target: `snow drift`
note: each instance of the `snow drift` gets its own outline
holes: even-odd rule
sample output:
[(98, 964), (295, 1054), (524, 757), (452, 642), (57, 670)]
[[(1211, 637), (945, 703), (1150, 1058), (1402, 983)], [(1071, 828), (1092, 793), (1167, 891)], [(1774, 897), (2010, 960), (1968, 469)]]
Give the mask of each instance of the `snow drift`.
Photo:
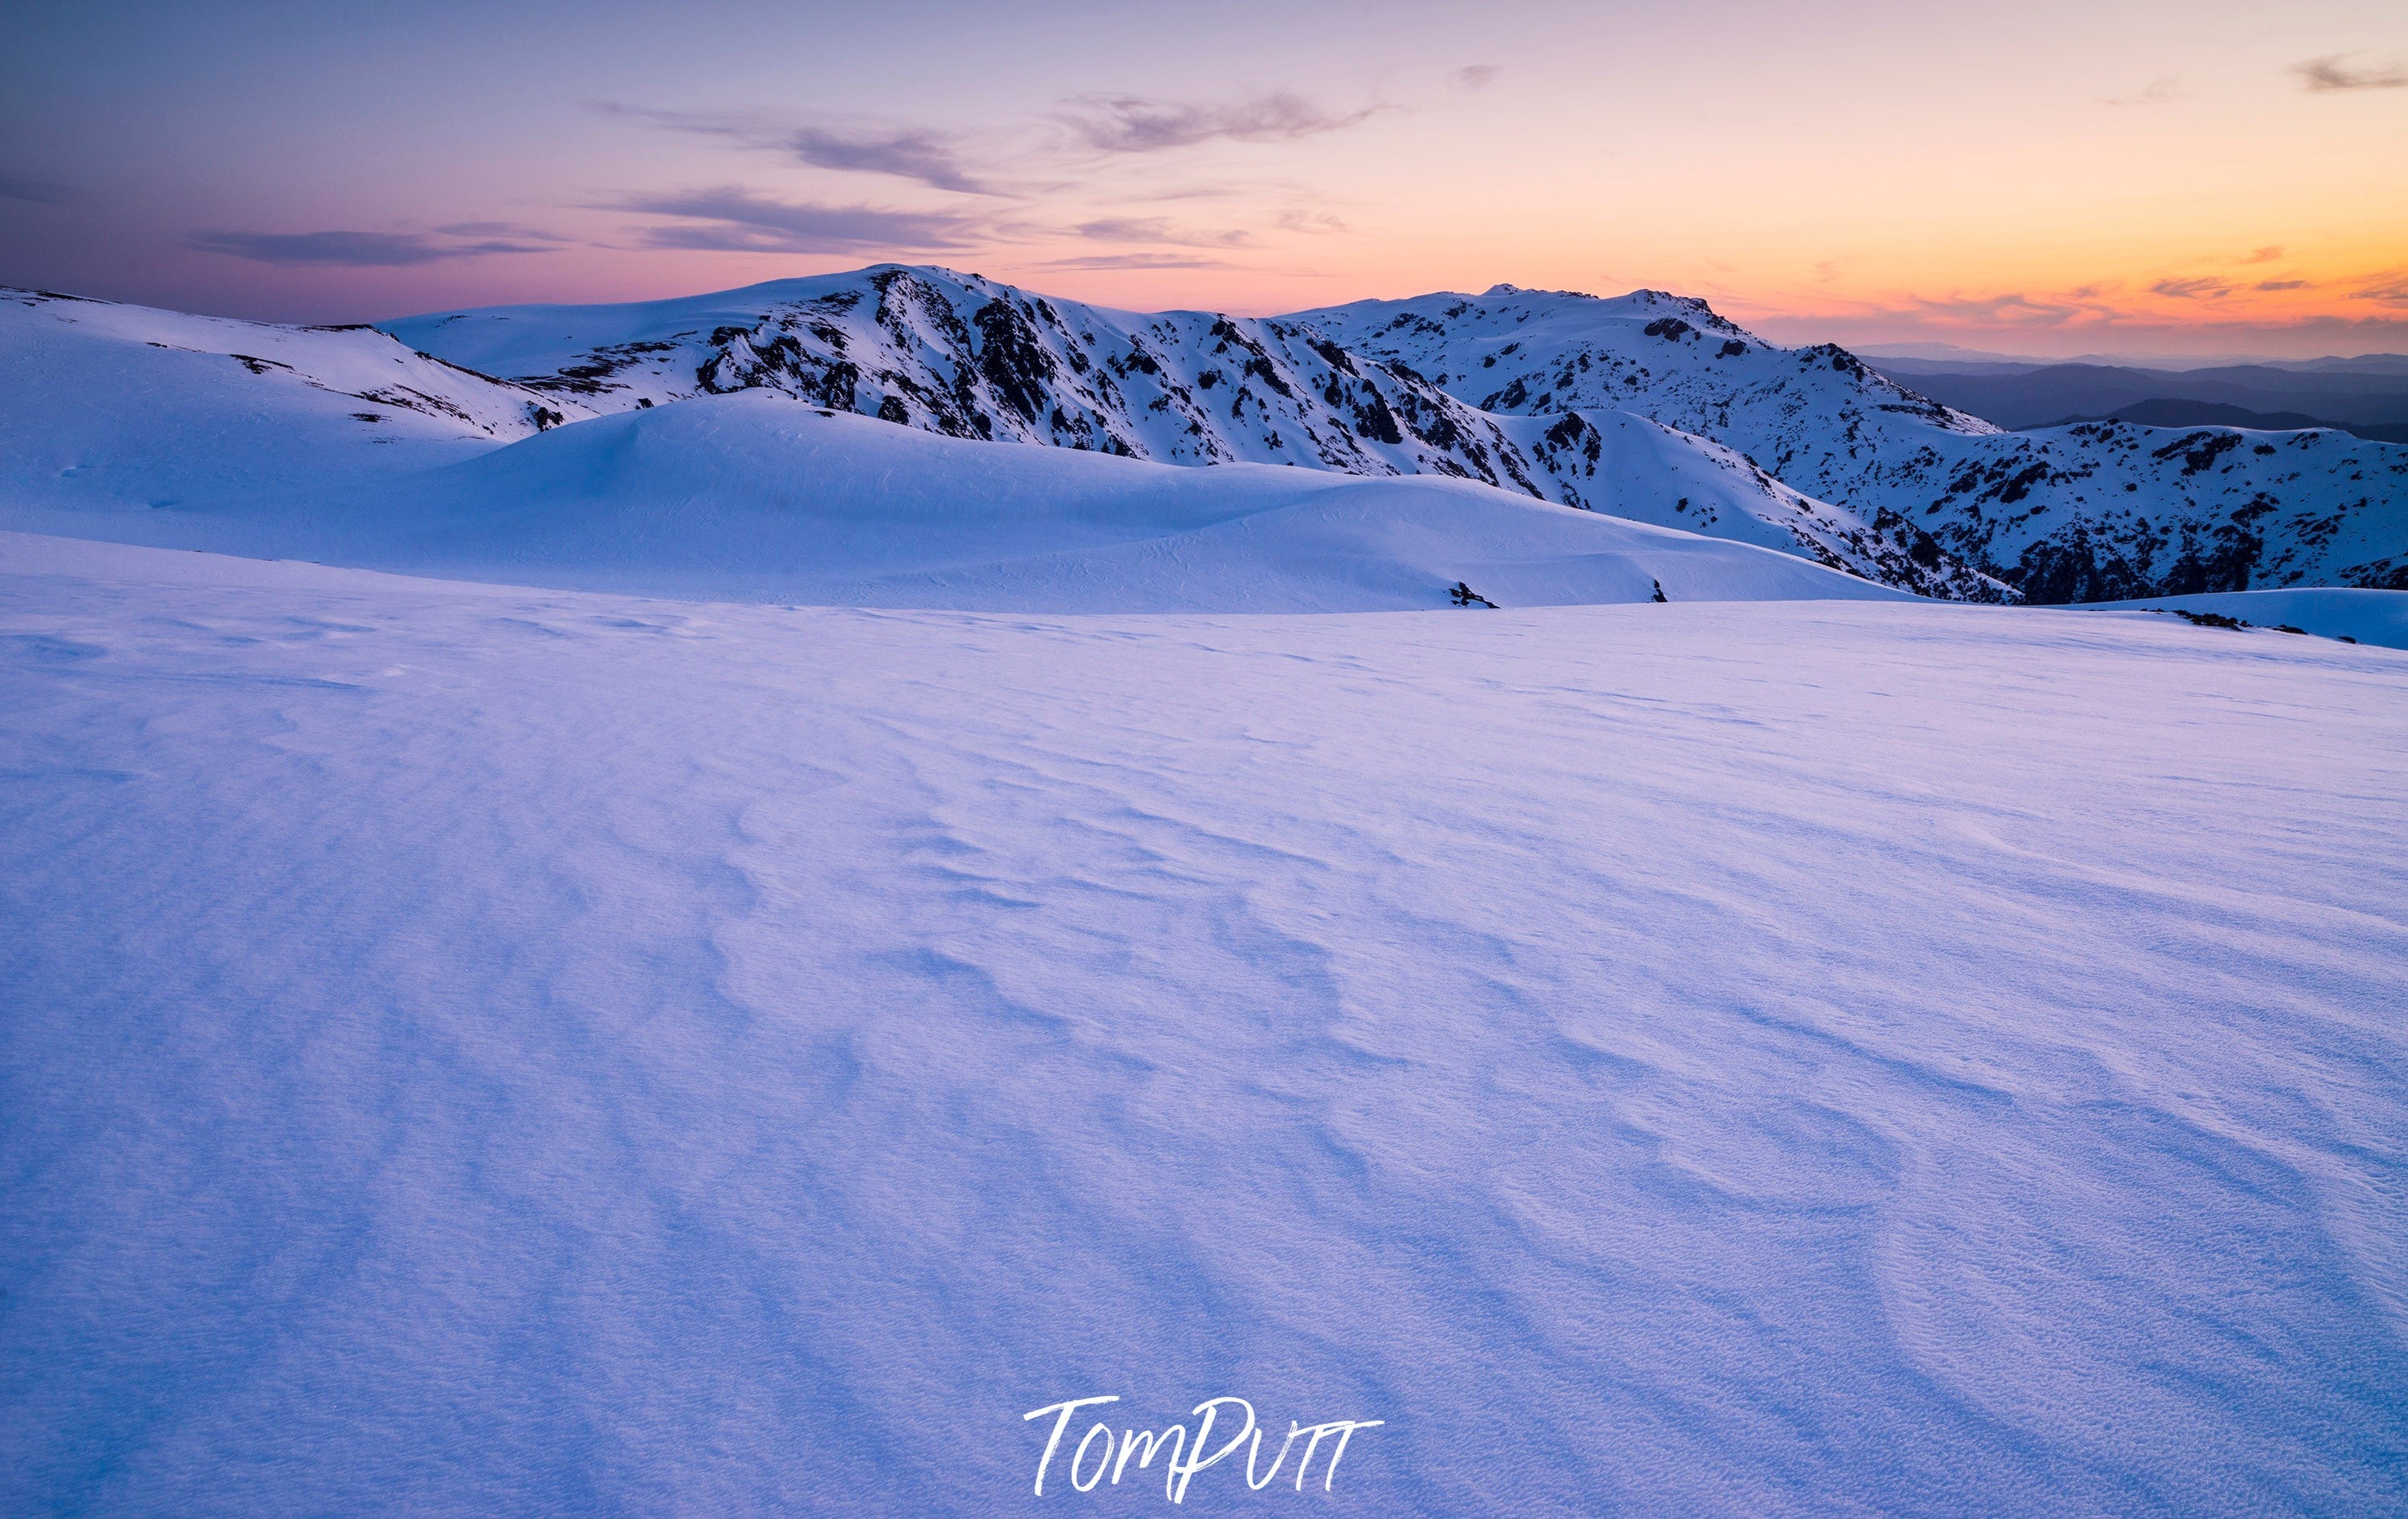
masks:
[(2395, 649), (2408, 649), (2408, 592), (2327, 587), (2208, 594), (2102, 604), (2096, 610), (2152, 609), (2229, 618), (2253, 627), (2289, 629), (2315, 636)]
[(1066, 611), (1390, 609), (1443, 606), (1458, 581), (1501, 605), (1778, 597), (1884, 597), (1899, 594), (1785, 554), (1546, 504), (1473, 482), (1426, 477), (1370, 479), (1261, 465), (1180, 468), (1099, 454), (961, 440), (750, 392), (622, 413), (552, 431), (458, 466), (408, 477), (178, 512), (150, 512), (114, 524), (139, 540), (452, 577), (713, 599)]

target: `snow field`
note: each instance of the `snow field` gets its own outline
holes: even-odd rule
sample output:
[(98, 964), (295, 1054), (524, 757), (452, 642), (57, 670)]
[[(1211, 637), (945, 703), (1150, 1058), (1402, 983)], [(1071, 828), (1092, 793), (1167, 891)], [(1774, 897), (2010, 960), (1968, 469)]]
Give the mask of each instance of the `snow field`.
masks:
[[(1696, 603), (1312, 617), (1075, 617), (710, 605), (435, 581), (0, 536), (0, 1395), (10, 1440), (0, 1507), (170, 1512), (784, 1510), (974, 1514), (1163, 1503), (1159, 1479), (1032, 1497), (1042, 1404), (1111, 1392), (1116, 1423), (1160, 1426), (1213, 1395), (1248, 1397), (1267, 1421), (1371, 1418), (1323, 1503), (1358, 1512), (2374, 1512), (2408, 1502), (2408, 1220), (2401, 986), (2408, 978), (2408, 664), (2395, 652), (2121, 615), (1872, 603)], [(1302, 1505), (1224, 1464), (1196, 1477), (1185, 1508)]]

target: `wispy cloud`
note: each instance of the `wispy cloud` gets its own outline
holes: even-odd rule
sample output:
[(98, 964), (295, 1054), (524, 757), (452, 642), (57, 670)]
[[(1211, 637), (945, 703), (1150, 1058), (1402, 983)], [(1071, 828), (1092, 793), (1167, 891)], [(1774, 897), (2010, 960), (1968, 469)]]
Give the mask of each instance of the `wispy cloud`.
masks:
[(1067, 110), (1058, 118), (1087, 149), (1108, 153), (1145, 153), (1194, 146), (1210, 141), (1280, 142), (1349, 129), (1391, 107), (1369, 106), (1348, 111), (1330, 110), (1291, 92), (1276, 92), (1236, 102), (1211, 104), (1171, 102), (1139, 96), (1086, 96), (1066, 102)]
[(2365, 283), (2351, 294), (2353, 299), (2372, 301), (2383, 305), (2408, 308), (2408, 267), (2385, 271), (2366, 278)]
[(1331, 213), (1292, 208), (1279, 213), (1273, 218), (1273, 224), (1283, 230), (1312, 235), (1341, 234), (1350, 230), (1345, 221)]
[(2336, 54), (2311, 59), (2293, 64), (2289, 70), (2302, 80), (2302, 88), (2311, 93), (2321, 93), (2408, 87), (2408, 71), (2394, 64), (2359, 67), (2350, 64), (2354, 54)]
[[(2170, 300), (2148, 284), (2105, 279), (2072, 289), (1996, 294), (1952, 292), (1943, 296), (1899, 293), (1865, 299), (1829, 298), (1802, 281), (1789, 294), (1789, 308), (1767, 308), (1740, 295), (1731, 302), (1733, 313), (1757, 329), (1794, 340), (1927, 341), (1940, 335), (1986, 347), (2012, 346), (2013, 351), (2060, 354), (2105, 350), (2130, 353), (2154, 345), (2165, 351), (2217, 354), (2400, 351), (2408, 341), (2408, 265), (2398, 265), (2341, 279), (2272, 279), (2261, 286), (2233, 285), (2221, 297)], [(2300, 303), (2279, 294), (2295, 288), (2350, 294), (2359, 303), (2358, 315), (2300, 308)]]
[(1229, 267), (1228, 261), (1205, 255), (1165, 253), (1125, 253), (1068, 258), (1047, 261), (1036, 266), (1054, 270), (1198, 269)]
[(79, 197), (75, 187), (48, 180), (0, 174), (0, 198), (40, 204), (58, 205), (68, 204)]
[(2281, 245), (2270, 245), (2256, 250), (2247, 256), (2237, 261), (2243, 266), (2260, 265), (2277, 261), (2283, 256), (2285, 250)]
[(493, 254), (552, 251), (546, 244), (490, 237), (466, 240), (441, 239), (426, 234), (333, 230), (295, 234), (225, 231), (199, 232), (188, 239), (188, 247), (269, 265), (365, 267), (401, 267)]
[(953, 212), (899, 210), (867, 207), (784, 202), (765, 197), (736, 186), (696, 192), (637, 196), (616, 203), (613, 208), (677, 220), (681, 224), (648, 228), (641, 236), (645, 246), (670, 249), (814, 253), (948, 251), (969, 246), (985, 230), (979, 219)]
[(1177, 228), (1164, 217), (1114, 217), (1085, 222), (1070, 229), (1080, 237), (1099, 241), (1153, 244), (1178, 247), (1238, 247), (1250, 241), (1249, 234), (1241, 230), (1197, 232)]
[(895, 177), (957, 193), (989, 195), (1007, 193), (991, 176), (969, 164), (960, 137), (930, 127), (900, 126), (858, 119), (797, 125), (782, 124), (756, 115), (665, 110), (600, 101), (588, 107), (600, 114), (638, 121), (673, 131), (730, 140), (747, 148), (776, 152), (810, 166)]
[[(1283, 188), (1262, 183), (1164, 187), (1158, 173), (1098, 175), (1096, 158), (1141, 156), (1219, 142), (1277, 144), (1345, 130), (1396, 107), (1378, 103), (1342, 110), (1286, 90), (1220, 101), (1192, 102), (1127, 94), (1074, 96), (1050, 115), (972, 134), (856, 117), (795, 122), (754, 111), (682, 111), (609, 102), (589, 103), (589, 110), (668, 131), (709, 137), (817, 169), (883, 175), (952, 193), (989, 196), (1054, 208), (1012, 219), (999, 212), (888, 210), (860, 205), (783, 204), (735, 187), (705, 193), (731, 215), (715, 214), (693, 194), (652, 196), (624, 206), (692, 222), (691, 227), (652, 229), (642, 236), (653, 246), (764, 249), (958, 248), (977, 233), (1011, 241), (1050, 235), (1190, 247), (1232, 247), (1248, 241), (1245, 234), (1182, 231), (1165, 219), (1116, 214), (1116, 207), (1175, 198), (1260, 197)], [(1344, 230), (1337, 218), (1299, 211), (1279, 215), (1275, 226), (1298, 233)], [(1475, 88), (1495, 75), (1495, 64), (1457, 70), (1456, 82)], [(1060, 204), (1071, 195), (1089, 204), (1074, 210)]]
[(1465, 66), (1456, 70), (1452, 77), (1454, 80), (1459, 87), (1473, 90), (1484, 89), (1501, 71), (1499, 65), (1484, 64)]
[(1945, 322), (1980, 326), (2058, 326), (2075, 321), (2095, 309), (2092, 303), (2099, 293), (2096, 286), (2058, 295), (2031, 296), (2019, 292), (1974, 297), (1953, 293), (1946, 297), (1908, 296), (1905, 305), (1911, 312)]
[(456, 237), (492, 239), (507, 239), (566, 244), (576, 240), (558, 234), (510, 222), (481, 221), (448, 224), (436, 229), (438, 233)]
[[(640, 247), (753, 251), (917, 254), (991, 245), (1102, 244), (1106, 251), (1059, 259), (1050, 268), (1219, 267), (1211, 253), (1257, 248), (1261, 235), (1343, 233), (1346, 224), (1326, 211), (1297, 204), (1301, 187), (1283, 183), (1171, 184), (1145, 156), (1214, 143), (1283, 143), (1345, 130), (1394, 107), (1376, 103), (1342, 110), (1288, 90), (1201, 103), (1125, 94), (1073, 97), (1054, 114), (972, 136), (912, 124), (824, 118), (798, 124), (756, 112), (690, 112), (601, 102), (589, 109), (664, 130), (715, 138), (747, 150), (769, 151), (812, 168), (883, 175), (951, 193), (996, 197), (1009, 206), (941, 201), (937, 208), (880, 206), (816, 197), (796, 199), (734, 181), (712, 189), (633, 193), (605, 207), (663, 220), (634, 235)], [(1217, 197), (1254, 202), (1242, 219), (1253, 225), (1200, 228), (1174, 215), (1146, 214), (1149, 203)], [(1098, 158), (1137, 159), (1120, 170), (1105, 169)], [(1292, 203), (1285, 210), (1260, 208), (1266, 198)], [(1475, 65), (1476, 82), (1484, 82), (1495, 65)]]
[(2162, 75), (2154, 79), (2141, 91), (2131, 95), (2103, 98), (2102, 104), (2118, 107), (2143, 107), (2173, 104), (2189, 98), (2183, 78), (2177, 75)]
[(1263, 187), (1244, 182), (1223, 180), (1201, 183), (1173, 184), (1154, 184), (1133, 193), (1129, 198), (1144, 203), (1240, 198), (1255, 193)]
[(632, 121), (666, 130), (700, 136), (735, 139), (751, 146), (767, 146), (781, 138), (783, 132), (748, 114), (725, 112), (690, 112), (636, 106), (617, 101), (587, 101), (584, 108), (600, 116)]
[(792, 133), (784, 145), (800, 162), (824, 168), (883, 174), (913, 180), (939, 189), (973, 194), (996, 194), (997, 190), (967, 168), (953, 142), (932, 131), (913, 130), (853, 134), (806, 127)]
[(2151, 294), (2176, 299), (2218, 299), (2229, 294), (2232, 289), (2229, 283), (2214, 277), (2161, 278), (2147, 288)]

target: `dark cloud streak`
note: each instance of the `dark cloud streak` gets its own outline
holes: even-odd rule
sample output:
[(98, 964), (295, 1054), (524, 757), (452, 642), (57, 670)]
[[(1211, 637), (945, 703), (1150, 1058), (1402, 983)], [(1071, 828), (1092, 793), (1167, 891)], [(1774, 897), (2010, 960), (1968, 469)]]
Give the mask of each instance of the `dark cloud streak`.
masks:
[(1058, 118), (1086, 148), (1111, 154), (1150, 153), (1220, 140), (1245, 142), (1283, 142), (1351, 128), (1389, 107), (1372, 106), (1347, 112), (1331, 112), (1293, 93), (1276, 92), (1232, 104), (1204, 105), (1162, 101), (1139, 96), (1079, 97), (1065, 103), (1073, 109)]
[(1230, 266), (1226, 261), (1208, 256), (1168, 254), (1129, 253), (1085, 256), (1049, 261), (1037, 266), (1055, 270), (1128, 270), (1219, 268)]
[(646, 247), (690, 250), (791, 252), (862, 252), (884, 250), (945, 251), (968, 247), (983, 229), (977, 219), (951, 212), (891, 210), (873, 207), (780, 202), (734, 186), (683, 193), (637, 196), (615, 204), (611, 208), (678, 220), (687, 224), (650, 228), (642, 235)]
[(2143, 90), (2134, 95), (2105, 98), (2102, 103), (2113, 107), (2158, 106), (2177, 103), (2187, 99), (2187, 93), (2181, 76), (2166, 75), (2156, 78)]
[(74, 187), (56, 182), (0, 174), (0, 198), (49, 205), (63, 205), (71, 203), (79, 198), (79, 193)]
[(919, 129), (870, 135), (850, 135), (814, 128), (795, 131), (783, 144), (802, 163), (824, 168), (882, 174), (913, 180), (935, 188), (970, 194), (992, 195), (1000, 193), (968, 171), (949, 141), (938, 134)]
[(2385, 305), (2408, 308), (2408, 268), (2385, 271), (2366, 278), (2360, 288), (2352, 293), (2351, 298), (2376, 302)]
[(1236, 230), (1210, 233), (1184, 232), (1173, 227), (1167, 218), (1108, 218), (1082, 222), (1071, 229), (1078, 236), (1091, 240), (1197, 248), (1234, 247), (1249, 242), (1249, 234)]
[(197, 232), (186, 241), (194, 249), (270, 265), (358, 267), (405, 267), (491, 254), (552, 251), (552, 247), (494, 238), (444, 242), (425, 235), (333, 230), (296, 234), (221, 231)]
[(831, 125), (785, 126), (748, 115), (682, 112), (601, 102), (588, 107), (599, 114), (642, 122), (666, 130), (729, 140), (751, 149), (778, 152), (807, 165), (842, 171), (886, 175), (955, 193), (991, 196), (1006, 193), (966, 163), (953, 136), (930, 128), (892, 126), (861, 122)]
[(2350, 54), (2336, 54), (2307, 60), (2292, 65), (2290, 72), (2301, 78), (2303, 89), (2312, 93), (2408, 87), (2408, 71), (2397, 65), (2359, 68), (2349, 67)]
[(507, 222), (471, 222), (439, 226), (437, 231), (447, 236), (469, 238), (498, 239), (512, 239), (566, 244), (575, 240), (554, 233)]
[(2230, 294), (2232, 287), (2225, 280), (2210, 276), (2160, 279), (2147, 287), (2151, 294), (2176, 299), (2219, 299)]

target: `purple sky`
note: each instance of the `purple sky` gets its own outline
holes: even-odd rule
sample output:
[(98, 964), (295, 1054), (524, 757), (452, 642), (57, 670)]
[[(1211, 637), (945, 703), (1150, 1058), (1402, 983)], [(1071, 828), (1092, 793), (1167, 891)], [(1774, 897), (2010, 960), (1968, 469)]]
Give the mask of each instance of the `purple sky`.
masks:
[(1214, 5), (445, 4), (35, 4), (0, 60), (0, 281), (278, 320), (361, 320), (476, 303), (651, 298), (892, 259), (943, 264), (1092, 301), (1260, 311), (1499, 282), (1614, 293), (1644, 285), (1699, 294), (1775, 337), (1926, 342), (2021, 352), (2309, 353), (2408, 350), (2408, 7), (2392, 1), (2120, 0), (1976, 7), (1848, 0), (1829, 4)]

